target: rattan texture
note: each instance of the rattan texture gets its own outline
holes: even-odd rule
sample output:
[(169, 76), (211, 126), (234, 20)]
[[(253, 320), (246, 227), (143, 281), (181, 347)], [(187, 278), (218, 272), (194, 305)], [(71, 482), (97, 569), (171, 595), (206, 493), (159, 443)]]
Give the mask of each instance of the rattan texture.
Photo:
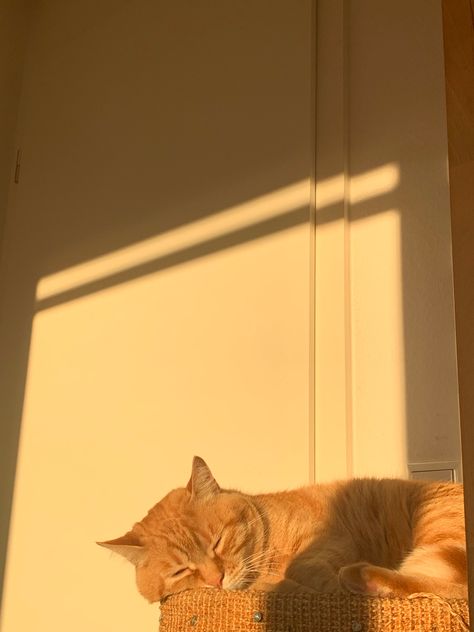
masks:
[(242, 591), (230, 592), (222, 590), (204, 589), (180, 593), (169, 597), (161, 603), (161, 614), (159, 632), (462, 632), (468, 630), (468, 605), (466, 601), (455, 599), (446, 600), (425, 593), (403, 598), (371, 598), (340, 593), (328, 594), (309, 594), (304, 593), (286, 594)]

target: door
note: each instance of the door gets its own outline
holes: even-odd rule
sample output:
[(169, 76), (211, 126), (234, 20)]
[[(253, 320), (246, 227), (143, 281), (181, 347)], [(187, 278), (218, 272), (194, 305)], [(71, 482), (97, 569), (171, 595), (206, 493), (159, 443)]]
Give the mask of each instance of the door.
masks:
[(456, 314), (457, 353), (459, 381), (459, 396), (464, 472), (466, 520), (469, 560), (470, 604), (471, 620), (474, 620), (474, 427), (474, 401), (473, 390), (474, 368), (474, 338), (472, 326), (474, 319), (474, 295), (472, 282), (474, 267), (474, 47), (473, 5), (469, 0), (457, 1), (443, 0), (443, 18), (446, 74), (446, 89), (449, 150), (449, 164), (451, 203), (452, 240), (454, 268), (454, 291)]

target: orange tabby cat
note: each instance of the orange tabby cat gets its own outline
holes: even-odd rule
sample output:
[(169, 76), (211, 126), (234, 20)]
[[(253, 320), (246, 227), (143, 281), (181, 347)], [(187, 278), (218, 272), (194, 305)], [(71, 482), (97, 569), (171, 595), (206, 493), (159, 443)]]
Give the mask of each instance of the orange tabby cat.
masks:
[(371, 596), (404, 596), (417, 592), (431, 592), (443, 597), (467, 598), (466, 560), (462, 486), (458, 484), (400, 480), (359, 479), (305, 487), (291, 491), (250, 496), (234, 490), (221, 490), (202, 458), (194, 457), (191, 479), (186, 487), (172, 491), (123, 537), (100, 544), (122, 555), (135, 565), (138, 590), (152, 603), (172, 593), (204, 586), (231, 590), (332, 591), (345, 590)]

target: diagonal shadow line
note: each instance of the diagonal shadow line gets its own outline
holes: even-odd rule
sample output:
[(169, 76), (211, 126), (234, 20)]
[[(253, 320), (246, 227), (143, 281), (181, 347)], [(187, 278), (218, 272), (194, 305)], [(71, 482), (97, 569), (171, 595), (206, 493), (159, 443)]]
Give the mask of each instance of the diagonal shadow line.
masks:
[[(391, 209), (395, 209), (400, 207), (400, 198), (398, 190), (394, 190), (389, 193), (367, 198), (355, 203), (349, 204), (349, 221), (353, 222), (385, 212)], [(344, 210), (342, 200), (316, 210), (315, 218), (316, 226), (320, 226), (332, 222), (344, 219)]]
[(47, 298), (37, 301), (35, 308), (36, 313), (43, 310), (135, 279), (227, 249), (248, 242), (254, 241), (265, 236), (286, 230), (309, 221), (310, 214), (309, 206), (305, 206), (278, 216), (188, 247), (127, 269), (98, 279), (59, 293)]
[[(259, 239), (263, 237), (283, 231), (310, 221), (310, 214), (309, 205), (301, 207), (277, 216), (191, 246), (118, 272), (64, 291), (36, 302), (35, 313), (135, 279), (233, 247)], [(355, 221), (396, 207), (396, 195), (393, 192), (362, 201), (351, 206), (351, 221)], [(341, 219), (343, 215), (340, 201), (316, 211), (316, 224), (320, 225)]]

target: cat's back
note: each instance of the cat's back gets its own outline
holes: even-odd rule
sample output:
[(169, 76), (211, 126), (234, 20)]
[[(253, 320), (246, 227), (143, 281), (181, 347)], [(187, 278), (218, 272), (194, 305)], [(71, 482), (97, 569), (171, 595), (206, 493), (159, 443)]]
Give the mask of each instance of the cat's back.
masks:
[(391, 564), (417, 546), (434, 543), (441, 537), (447, 537), (460, 543), (464, 542), (464, 520), (463, 487), (458, 483), (451, 483), (395, 479), (361, 478), (338, 482), (327, 486), (325, 490), (325, 521), (328, 534), (343, 538), (351, 542), (361, 556), (370, 561)]
[(464, 521), (464, 510), (463, 485), (458, 483), (395, 479), (357, 478), (338, 482), (329, 487), (327, 495), (328, 510), (340, 519), (361, 520), (371, 518), (377, 521), (386, 517), (393, 517), (393, 513), (399, 516), (400, 520), (406, 520), (413, 528), (418, 522), (423, 522), (430, 518), (440, 519), (444, 516), (446, 520), (457, 521)]

